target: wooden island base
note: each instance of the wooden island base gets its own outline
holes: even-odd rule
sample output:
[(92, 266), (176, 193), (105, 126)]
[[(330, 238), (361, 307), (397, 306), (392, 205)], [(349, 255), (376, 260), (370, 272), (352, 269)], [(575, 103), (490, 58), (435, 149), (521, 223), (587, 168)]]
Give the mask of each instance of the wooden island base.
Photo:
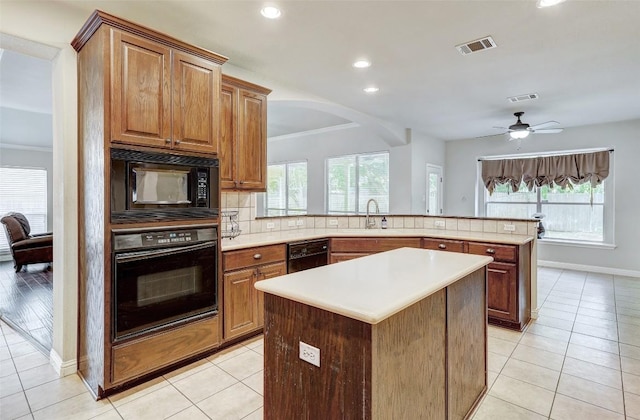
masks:
[[(486, 268), (483, 267), (376, 324), (371, 324), (265, 292), (265, 326), (264, 419), (288, 419), (463, 419), (469, 416), (487, 389), (487, 333)], [(300, 341), (320, 349), (320, 368), (298, 358)]]

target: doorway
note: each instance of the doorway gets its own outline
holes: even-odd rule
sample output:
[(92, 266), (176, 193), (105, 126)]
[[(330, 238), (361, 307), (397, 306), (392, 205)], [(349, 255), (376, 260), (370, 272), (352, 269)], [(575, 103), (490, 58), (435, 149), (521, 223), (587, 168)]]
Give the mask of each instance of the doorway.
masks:
[[(2, 44), (0, 51), (0, 127), (0, 171), (3, 181), (0, 191), (0, 216), (10, 212), (19, 212), (28, 219), (31, 235), (53, 231), (53, 61), (57, 49), (0, 33)], [(0, 318), (47, 355), (52, 350), (53, 334), (53, 274), (48, 264), (30, 264), (17, 273), (14, 269), (12, 257), (3, 227), (0, 228)]]
[(434, 216), (441, 215), (443, 214), (443, 170), (441, 166), (430, 164), (426, 164), (426, 214)]

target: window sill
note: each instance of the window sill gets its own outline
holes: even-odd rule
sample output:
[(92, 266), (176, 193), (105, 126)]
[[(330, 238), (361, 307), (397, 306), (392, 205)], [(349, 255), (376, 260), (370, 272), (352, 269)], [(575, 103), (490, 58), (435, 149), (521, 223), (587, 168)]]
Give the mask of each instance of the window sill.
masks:
[(557, 239), (538, 239), (538, 243), (548, 245), (546, 244), (553, 245), (566, 246), (588, 248), (605, 249), (609, 249), (613, 250), (617, 247), (614, 243), (594, 242), (590, 242), (576, 241)]

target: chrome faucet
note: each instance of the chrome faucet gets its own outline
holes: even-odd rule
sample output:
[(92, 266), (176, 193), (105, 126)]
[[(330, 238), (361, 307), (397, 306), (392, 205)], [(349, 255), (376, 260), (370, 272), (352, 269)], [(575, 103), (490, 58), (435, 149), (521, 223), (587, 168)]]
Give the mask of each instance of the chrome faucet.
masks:
[(379, 214), (379, 206), (376, 200), (372, 198), (368, 200), (366, 207), (366, 211), (365, 228), (368, 229), (375, 228), (376, 226), (376, 220), (371, 217), (370, 219), (370, 211), (369, 213), (370, 204), (373, 202), (375, 205), (376, 214)]

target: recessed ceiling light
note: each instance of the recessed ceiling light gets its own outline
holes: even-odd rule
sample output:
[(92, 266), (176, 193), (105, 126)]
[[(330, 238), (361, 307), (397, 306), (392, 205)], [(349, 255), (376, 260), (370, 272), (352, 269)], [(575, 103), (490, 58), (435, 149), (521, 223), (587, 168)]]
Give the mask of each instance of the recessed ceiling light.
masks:
[(566, 0), (538, 0), (537, 7), (540, 8), (549, 7), (554, 6), (565, 1)]
[(363, 59), (364, 60), (359, 60), (353, 63), (353, 67), (358, 68), (367, 68), (371, 66), (371, 62)]
[(375, 93), (379, 91), (379, 88), (374, 86), (370, 86), (363, 89), (364, 92), (369, 93)]
[(281, 10), (277, 8), (272, 6), (268, 6), (261, 9), (261, 14), (265, 17), (269, 19), (275, 19), (281, 16)]

